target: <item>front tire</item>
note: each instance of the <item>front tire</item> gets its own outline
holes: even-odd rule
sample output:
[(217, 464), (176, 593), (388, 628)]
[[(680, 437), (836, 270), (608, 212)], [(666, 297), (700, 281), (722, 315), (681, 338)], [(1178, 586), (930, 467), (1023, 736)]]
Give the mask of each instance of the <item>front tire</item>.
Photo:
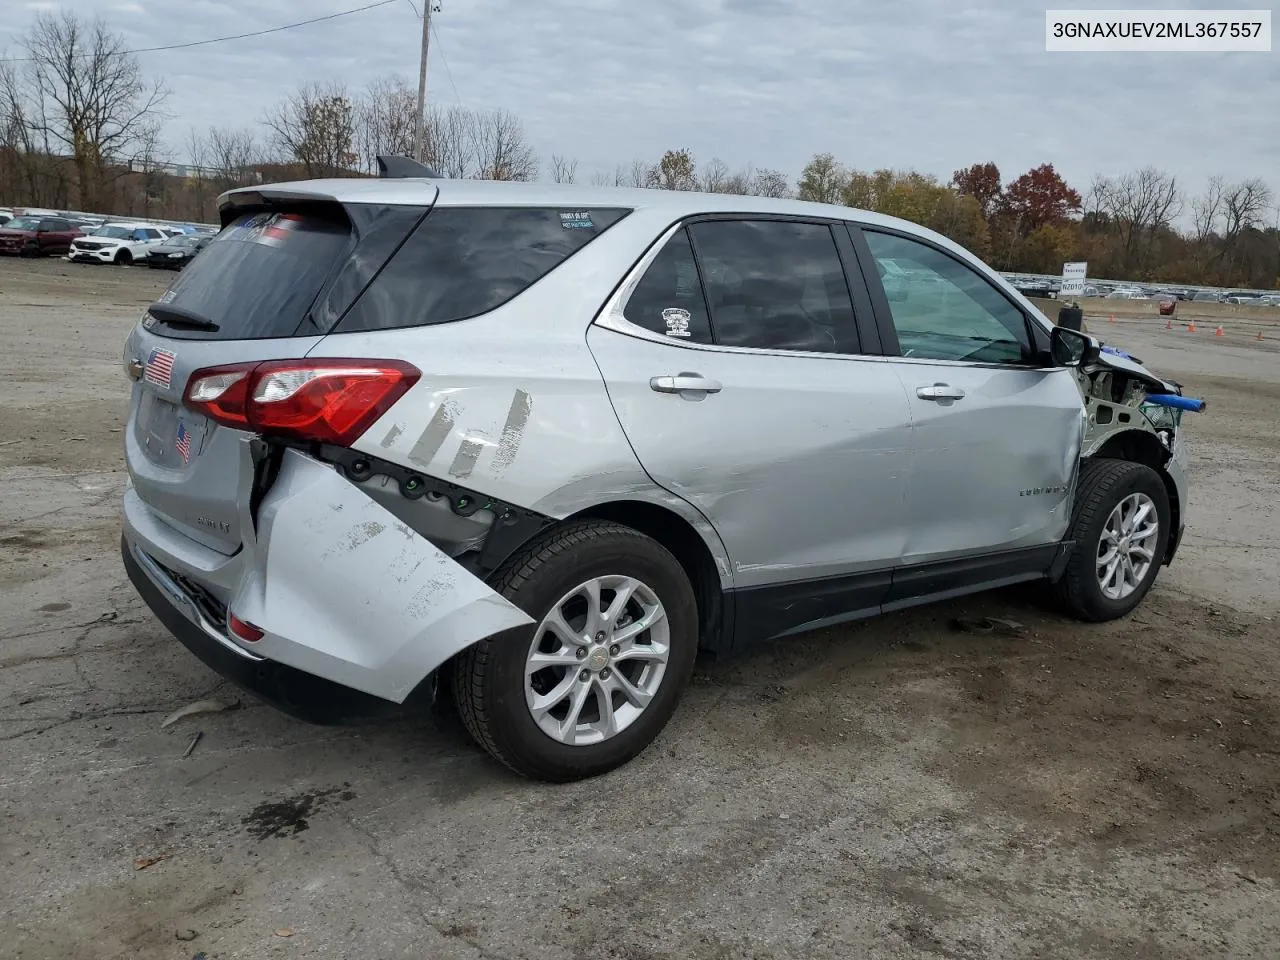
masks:
[(494, 589), (537, 621), (535, 627), (482, 641), (460, 654), (453, 668), (454, 699), (468, 732), (487, 751), (516, 772), (534, 779), (565, 783), (602, 774), (631, 760), (654, 740), (672, 715), (692, 672), (698, 641), (697, 605), (690, 582), (679, 562), (655, 540), (618, 523), (590, 520), (567, 524), (536, 540), (505, 563), (494, 577)]
[(1055, 593), (1067, 612), (1084, 621), (1100, 622), (1121, 618), (1136, 608), (1153, 585), (1166, 552), (1172, 521), (1168, 494), (1161, 477), (1149, 466), (1129, 461), (1102, 459), (1083, 462), (1068, 537), (1076, 543), (1062, 578), (1055, 585)]
[(114, 258), (113, 263), (118, 266), (128, 266), (132, 264), (133, 260), (132, 254), (127, 250), (120, 250)]

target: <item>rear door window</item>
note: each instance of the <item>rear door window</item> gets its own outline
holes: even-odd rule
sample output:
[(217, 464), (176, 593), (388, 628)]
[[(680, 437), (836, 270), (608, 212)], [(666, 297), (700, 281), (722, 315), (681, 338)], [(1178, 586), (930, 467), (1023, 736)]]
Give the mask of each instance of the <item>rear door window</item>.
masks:
[(716, 220), (693, 223), (690, 229), (711, 313), (712, 330), (717, 344), (753, 348), (851, 354), (860, 352), (851, 296), (831, 228), (824, 223), (771, 220)]
[(624, 311), (624, 316), (629, 322), (652, 332), (662, 334), (678, 341), (712, 343), (712, 338), (705, 300), (687, 230), (681, 227), (667, 242), (650, 265), (628, 299)]
[(627, 214), (630, 210), (611, 208), (437, 207), (427, 216), (341, 320), (333, 332), (358, 332), (437, 324), (474, 317), (501, 306), (553, 270)]

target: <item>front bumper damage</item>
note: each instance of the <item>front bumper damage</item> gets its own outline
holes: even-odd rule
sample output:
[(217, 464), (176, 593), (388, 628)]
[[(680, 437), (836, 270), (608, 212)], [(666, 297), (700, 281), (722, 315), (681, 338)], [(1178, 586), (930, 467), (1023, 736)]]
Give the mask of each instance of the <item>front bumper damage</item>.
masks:
[[(255, 521), (246, 524), (243, 546), (230, 558), (198, 544), (169, 526), (130, 488), (125, 495), (123, 552), (127, 571), (146, 602), (185, 645), (221, 674), (295, 714), (300, 712), (289, 699), (290, 687), (323, 697), (325, 689), (358, 705), (350, 690), (399, 704), (451, 657), (481, 639), (532, 625), (531, 618), (435, 547), (329, 466), (295, 450), (286, 450), (274, 483), (261, 501)], [(225, 624), (230, 613), (264, 631), (260, 640), (250, 643), (231, 634)]]

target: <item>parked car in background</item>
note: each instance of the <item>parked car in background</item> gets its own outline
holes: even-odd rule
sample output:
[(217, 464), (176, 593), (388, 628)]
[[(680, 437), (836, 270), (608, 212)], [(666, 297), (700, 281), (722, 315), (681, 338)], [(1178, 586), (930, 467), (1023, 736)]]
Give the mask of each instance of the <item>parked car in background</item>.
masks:
[(13, 218), (13, 213), (11, 209), (5, 208), (0, 208), (0, 227)]
[(132, 222), (108, 222), (88, 235), (73, 241), (67, 259), (80, 262), (98, 262), (126, 265), (145, 258), (151, 248), (170, 239), (170, 234), (158, 225)]
[(1203, 289), (1195, 292), (1192, 298), (1194, 302), (1221, 302), (1222, 298), (1221, 292), (1216, 290), (1204, 290)]
[(1125, 288), (1116, 288), (1107, 295), (1107, 299), (1128, 300), (1141, 299), (1145, 299), (1147, 295), (1140, 288)]
[(1156, 298), (1158, 303), (1158, 311), (1161, 316), (1172, 316), (1175, 314), (1178, 301), (1177, 295), (1171, 294), (1163, 294)]
[(11, 218), (0, 229), (0, 253), (25, 256), (36, 256), (64, 254), (70, 249), (75, 239), (82, 236), (80, 229), (64, 218), (41, 216), (24, 216)]
[(190, 234), (174, 237), (149, 249), (143, 262), (149, 267), (154, 268), (180, 270), (210, 242), (211, 237)]

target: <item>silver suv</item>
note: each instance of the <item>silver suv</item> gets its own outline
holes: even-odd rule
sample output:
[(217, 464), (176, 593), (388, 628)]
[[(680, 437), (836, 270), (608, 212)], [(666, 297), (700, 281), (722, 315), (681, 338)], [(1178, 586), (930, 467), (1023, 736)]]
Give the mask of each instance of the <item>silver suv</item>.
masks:
[(206, 663), (272, 702), (311, 720), (425, 693), (451, 694), (471, 735), (497, 758), (528, 777), (562, 781), (598, 774), (635, 757), (669, 721), (700, 649), (739, 651), (754, 643), (1006, 584), (1047, 579), (1071, 613), (1094, 622), (1123, 616), (1138, 604), (1179, 543), (1187, 497), (1177, 419), (1150, 397), (1181, 390), (1081, 333), (1055, 327), (996, 273), (949, 240), (906, 222), (853, 209), (745, 196), (412, 179), (312, 181), (235, 190), (220, 198), (222, 231), (146, 313), (128, 339), (124, 362), (134, 382), (125, 444), (131, 482), (124, 496), (123, 559), (136, 588), (173, 633)]

